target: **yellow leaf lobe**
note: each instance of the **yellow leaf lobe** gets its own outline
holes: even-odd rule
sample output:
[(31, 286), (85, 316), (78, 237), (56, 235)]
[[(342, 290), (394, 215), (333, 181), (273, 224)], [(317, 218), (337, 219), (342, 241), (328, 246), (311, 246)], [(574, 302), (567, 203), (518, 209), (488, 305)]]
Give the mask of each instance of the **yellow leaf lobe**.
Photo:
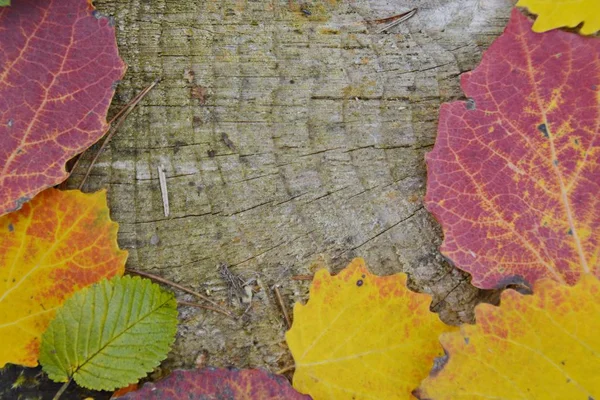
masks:
[(539, 15), (538, 16), (532, 28), (534, 32), (543, 32), (562, 27), (573, 28), (584, 22), (580, 32), (584, 35), (590, 35), (600, 30), (600, 1), (596, 0), (519, 0), (517, 7), (526, 7), (531, 13)]
[(429, 312), (430, 296), (412, 292), (406, 288), (406, 275), (401, 273), (389, 276), (379, 277), (369, 272), (363, 259), (355, 260), (337, 275), (332, 276), (325, 270), (319, 270), (315, 275), (310, 291), (310, 299), (306, 305), (296, 304), (294, 308), (294, 324), (285, 336), (296, 364), (293, 386), (302, 393), (308, 394), (314, 399), (406, 399), (428, 372), (433, 364), (434, 358), (443, 354), (438, 338), (440, 333), (457, 329), (442, 323), (436, 314)]

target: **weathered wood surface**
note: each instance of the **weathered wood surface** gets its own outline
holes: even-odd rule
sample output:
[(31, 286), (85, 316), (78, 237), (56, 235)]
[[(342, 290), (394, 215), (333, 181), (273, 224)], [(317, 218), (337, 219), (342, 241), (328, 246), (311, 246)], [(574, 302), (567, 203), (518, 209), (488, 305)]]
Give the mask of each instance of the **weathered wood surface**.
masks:
[[(143, 269), (196, 289), (241, 312), (248, 306), (228, 299), (233, 294), (217, 269), (222, 262), (245, 281), (256, 279), (250, 308), (242, 319), (234, 322), (217, 313), (181, 307), (181, 327), (168, 366), (192, 366), (199, 354), (207, 355), (209, 365), (261, 366), (274, 370), (291, 363), (283, 340), (284, 322), (271, 288), (279, 284), (289, 310), (294, 302), (306, 299), (308, 283), (290, 280), (291, 275), (312, 273), (316, 266), (325, 265), (337, 272), (355, 256), (364, 256), (374, 273), (408, 272), (413, 289), (433, 294), (433, 307), (446, 322), (471, 321), (473, 305), (485, 295), (468, 284), (468, 277), (449, 266), (437, 250), (441, 240), (440, 228), (422, 206), (426, 174), (423, 158), (435, 141), (438, 107), (442, 102), (462, 97), (458, 75), (476, 66), (484, 50), (505, 26), (511, 5), (509, 0), (437, 0), (271, 1), (97, 0), (97, 9), (115, 18), (121, 55), (130, 67), (116, 95), (114, 111), (159, 76), (162, 80), (129, 118), (100, 159), (84, 188), (89, 191), (107, 187), (113, 216), (120, 224), (120, 245), (129, 250), (129, 267)], [(365, 22), (401, 13), (418, 6), (417, 16), (389, 32), (379, 33)], [(171, 215), (164, 217), (157, 167), (165, 166)], [(76, 186), (86, 166), (84, 161), (69, 183)], [(196, 300), (179, 292), (180, 300)]]

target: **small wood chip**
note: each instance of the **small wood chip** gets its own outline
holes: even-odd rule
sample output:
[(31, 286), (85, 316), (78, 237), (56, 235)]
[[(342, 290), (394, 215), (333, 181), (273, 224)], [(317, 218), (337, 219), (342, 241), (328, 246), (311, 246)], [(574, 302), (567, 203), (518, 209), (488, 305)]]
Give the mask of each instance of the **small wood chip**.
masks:
[(157, 168), (159, 176), (159, 179), (161, 192), (163, 204), (164, 213), (165, 217), (168, 217), (170, 213), (167, 186), (166, 178), (163, 165), (159, 165)]
[(233, 151), (236, 151), (236, 147), (235, 145), (224, 131), (221, 136), (221, 138), (228, 148)]
[(244, 280), (237, 275), (232, 272), (227, 264), (223, 262), (218, 265), (218, 270), (221, 277), (224, 281), (228, 289), (228, 296), (231, 302), (235, 299), (241, 302), (243, 298), (247, 296), (245, 289), (246, 283), (245, 285)]

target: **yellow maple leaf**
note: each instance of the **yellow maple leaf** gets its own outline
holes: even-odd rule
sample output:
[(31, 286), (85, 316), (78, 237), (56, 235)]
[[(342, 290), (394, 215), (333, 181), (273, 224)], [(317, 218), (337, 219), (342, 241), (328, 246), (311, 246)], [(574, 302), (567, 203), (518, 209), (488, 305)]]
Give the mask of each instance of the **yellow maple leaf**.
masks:
[(36, 366), (39, 353), (40, 337), (54, 316), (56, 309), (75, 291), (105, 278), (123, 274), (127, 253), (119, 249), (116, 240), (118, 225), (110, 220), (105, 191), (89, 194), (78, 191), (63, 191), (48, 189), (23, 206), (19, 211), (0, 216), (0, 367), (8, 363)]
[(504, 291), (500, 307), (484, 304), (476, 307), (476, 325), (464, 325), (459, 332), (442, 334), (441, 341), (448, 355), (447, 363), (429, 376), (415, 393), (419, 398), (431, 400), (454, 399), (581, 399), (600, 399), (600, 281), (592, 275), (583, 276), (577, 285), (570, 287), (549, 280), (537, 281), (532, 296), (524, 296), (512, 290)]
[(436, 357), (443, 354), (438, 338), (441, 333), (458, 329), (441, 322), (436, 314), (429, 311), (430, 296), (412, 292), (406, 288), (406, 274), (379, 277), (370, 273), (362, 259), (356, 259), (336, 276), (332, 276), (324, 269), (316, 273), (310, 291), (310, 299), (306, 305), (296, 304), (294, 308), (294, 324), (285, 336), (295, 361), (294, 387), (302, 393), (309, 394), (314, 400), (327, 399), (407, 399), (410, 394), (427, 375)]
[(584, 23), (580, 32), (584, 35), (590, 35), (600, 30), (600, 0), (519, 0), (516, 6), (525, 7), (532, 13), (538, 15), (533, 27), (533, 31), (538, 32), (543, 32), (557, 28), (564, 27), (574, 28), (582, 22)]

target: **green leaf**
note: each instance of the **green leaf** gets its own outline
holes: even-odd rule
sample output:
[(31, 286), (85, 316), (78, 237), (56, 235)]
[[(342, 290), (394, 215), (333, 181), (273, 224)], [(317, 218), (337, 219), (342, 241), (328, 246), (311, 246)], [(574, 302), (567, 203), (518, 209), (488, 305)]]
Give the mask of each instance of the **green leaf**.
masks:
[(137, 382), (161, 362), (166, 356), (173, 342), (177, 327), (177, 305), (173, 294), (162, 290), (159, 286), (146, 279), (126, 276), (103, 281), (76, 293), (57, 311), (56, 316), (42, 336), (40, 356), (40, 364), (52, 380), (59, 382), (65, 382), (72, 378), (81, 386), (97, 390), (112, 390)]
[(11, 4), (11, 0), (0, 0), (0, 7), (5, 6), (10, 6)]

